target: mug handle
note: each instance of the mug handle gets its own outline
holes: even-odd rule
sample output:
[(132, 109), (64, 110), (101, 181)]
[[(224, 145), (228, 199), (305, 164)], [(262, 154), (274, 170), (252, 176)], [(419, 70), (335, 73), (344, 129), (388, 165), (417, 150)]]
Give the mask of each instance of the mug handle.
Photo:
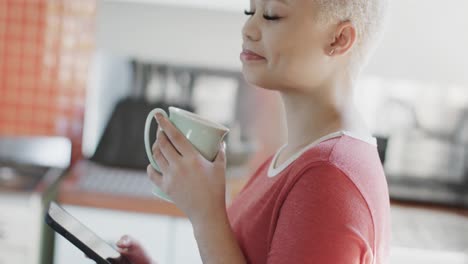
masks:
[[(164, 110), (160, 108), (156, 108), (151, 111), (148, 115), (145, 123), (144, 136), (144, 140), (146, 153), (151, 165), (157, 172), (161, 173), (161, 171), (157, 163), (154, 159), (153, 157), (152, 148), (150, 142), (150, 135), (149, 135), (151, 123), (154, 118), (156, 113), (160, 113), (167, 118), (169, 118), (167, 114)], [(153, 193), (154, 194), (160, 198), (169, 202), (173, 202), (172, 201), (159, 187), (155, 186)], [(158, 126), (158, 130), (160, 129)]]
[[(150, 142), (150, 135), (149, 135), (151, 123), (154, 118), (156, 113), (159, 113), (168, 118), (168, 115), (163, 109), (157, 108), (151, 111), (148, 115), (146, 120), (144, 134), (144, 141), (145, 145), (146, 153), (151, 164), (154, 169), (160, 173), (161, 173), (161, 171), (158, 165), (154, 159), (153, 157), (152, 148)], [(158, 130), (160, 129), (158, 126)]]

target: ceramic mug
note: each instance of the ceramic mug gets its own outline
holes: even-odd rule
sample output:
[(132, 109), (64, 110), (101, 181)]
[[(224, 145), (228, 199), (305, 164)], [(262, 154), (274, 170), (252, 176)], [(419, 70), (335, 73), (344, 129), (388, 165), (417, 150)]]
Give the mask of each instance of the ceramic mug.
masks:
[[(206, 119), (198, 115), (182, 109), (174, 107), (169, 107), (169, 115), (162, 109), (158, 108), (154, 109), (148, 114), (145, 125), (144, 136), (144, 140), (146, 152), (151, 165), (156, 171), (161, 172), (161, 171), (156, 161), (154, 160), (152, 150), (152, 144), (150, 144), (150, 137), (149, 135), (151, 122), (154, 118), (156, 113), (160, 113), (173, 123), (172, 124), (181, 132), (201, 154), (205, 158), (210, 161), (214, 161), (218, 152), (221, 143), (229, 131), (227, 127), (212, 121)], [(153, 193), (160, 198), (169, 202), (173, 202), (171, 200), (159, 187), (155, 186)]]

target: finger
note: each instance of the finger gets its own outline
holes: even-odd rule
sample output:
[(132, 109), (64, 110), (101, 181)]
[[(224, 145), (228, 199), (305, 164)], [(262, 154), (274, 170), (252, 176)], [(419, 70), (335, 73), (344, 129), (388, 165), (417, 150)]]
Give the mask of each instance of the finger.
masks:
[(124, 249), (128, 250), (136, 248), (141, 248), (141, 246), (139, 242), (135, 239), (132, 237), (128, 235), (123, 235), (116, 243), (117, 247), (120, 249)]
[(151, 263), (151, 260), (147, 255), (145, 251), (139, 242), (131, 237), (127, 235), (125, 235), (116, 243), (117, 245), (126, 246), (118, 249), (119, 253), (123, 256), (122, 257), (118, 259), (121, 261), (117, 263)]
[(116, 243), (116, 245), (120, 248), (127, 248), (132, 246), (132, 244), (133, 238), (128, 235), (123, 235)]
[(214, 163), (216, 163), (225, 164), (226, 160), (226, 146), (225, 142), (222, 142), (220, 148), (219, 147), (218, 153), (214, 161)]
[(147, 173), (150, 179), (153, 183), (159, 187), (163, 186), (162, 185), (163, 180), (163, 176), (155, 170), (154, 169), (151, 164), (147, 166)]
[(154, 153), (159, 147), (157, 143), (158, 143), (156, 140), (155, 142), (152, 146), (152, 151), (153, 155)]
[(153, 154), (156, 149), (157, 148), (159, 147), (159, 143), (158, 138), (159, 140), (160, 136), (163, 132), (162, 130), (158, 130), (158, 131), (156, 135), (156, 139), (153, 145), (152, 144), (152, 148)]
[(161, 131), (162, 131), (162, 127), (158, 124), (157, 125), (156, 138), (156, 140), (158, 136)]
[(182, 133), (168, 120), (164, 117), (158, 113), (158, 114), (155, 115), (159, 125), (165, 133), (168, 138), (175, 148), (182, 156), (186, 156), (191, 154), (195, 152), (196, 151), (192, 144), (188, 141)]
[(153, 157), (160, 169), (162, 173), (166, 172), (169, 166), (169, 163), (159, 147), (155, 149), (153, 153)]
[(178, 161), (181, 157), (181, 156), (177, 151), (164, 132), (162, 132), (159, 136), (159, 146), (161, 151), (169, 164), (172, 164)]

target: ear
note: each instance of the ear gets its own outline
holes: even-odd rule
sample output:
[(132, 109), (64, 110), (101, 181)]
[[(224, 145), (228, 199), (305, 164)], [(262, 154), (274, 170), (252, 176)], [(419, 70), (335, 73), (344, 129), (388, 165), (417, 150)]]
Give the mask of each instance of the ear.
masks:
[(356, 41), (357, 35), (355, 26), (349, 21), (346, 21), (341, 23), (336, 27), (332, 41), (329, 43), (329, 47), (327, 48), (327, 52), (330, 56), (337, 55), (342, 55), (347, 53), (352, 48)]

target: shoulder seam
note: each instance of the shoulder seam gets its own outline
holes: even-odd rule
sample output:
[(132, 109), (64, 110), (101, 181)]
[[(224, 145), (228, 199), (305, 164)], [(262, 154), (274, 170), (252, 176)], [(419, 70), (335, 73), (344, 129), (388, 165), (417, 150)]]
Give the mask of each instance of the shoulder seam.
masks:
[[(301, 169), (297, 174), (298, 175), (299, 175), (303, 174), (306, 170), (314, 167), (319, 163), (327, 164), (333, 167), (339, 171), (352, 185), (359, 194), (364, 201), (366, 205), (367, 210), (371, 218), (373, 234), (373, 241), (372, 248), (374, 257), (376, 254), (375, 249), (376, 251), (376, 233), (374, 217), (370, 209), (369, 203), (362, 193), (361, 191), (356, 185), (349, 177), (346, 173), (335, 164), (328, 160), (324, 160), (326, 161), (318, 161), (313, 163), (314, 166), (307, 166)], [(301, 177), (300, 175), (295, 181), (291, 187), (291, 189), (294, 187)]]
[(347, 173), (346, 173), (340, 168), (335, 164), (334, 164), (329, 161), (328, 162), (329, 164), (334, 167), (344, 175), (347, 179), (354, 187), (366, 204), (367, 209), (371, 218), (372, 223), (373, 237), (373, 247), (372, 245), (373, 251), (373, 255), (376, 256), (376, 251), (375, 253), (376, 247), (376, 229), (375, 225), (374, 216), (371, 211), (369, 204), (367, 200), (361, 191), (356, 185), (350, 178)]

